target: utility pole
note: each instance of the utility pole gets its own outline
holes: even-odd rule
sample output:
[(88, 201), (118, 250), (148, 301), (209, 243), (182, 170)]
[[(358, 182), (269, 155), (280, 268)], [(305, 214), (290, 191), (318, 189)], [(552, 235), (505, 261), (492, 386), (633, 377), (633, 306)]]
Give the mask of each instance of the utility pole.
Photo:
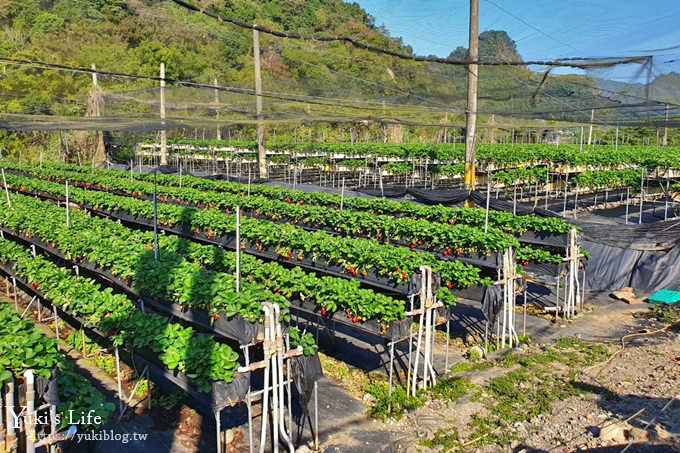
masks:
[[(475, 172), (476, 168), (476, 155), (475, 151), (476, 141), (477, 97), (478, 65), (470, 63), (468, 66), (468, 77), (466, 119), (465, 158), (465, 171), (464, 180), (466, 188), (473, 191), (476, 178)], [(479, 0), (470, 0), (469, 44), (468, 60), (471, 62), (476, 62), (479, 56), (478, 47), (478, 38)]]
[[(217, 89), (218, 85), (217, 82), (217, 78), (214, 78), (214, 87), (215, 85), (214, 94), (214, 101), (216, 105), (215, 109), (216, 115), (216, 119), (219, 119), (219, 107), (218, 109), (219, 101), (219, 90)], [(221, 130), (219, 126), (219, 124), (216, 129), (216, 138), (218, 141), (221, 140)]]
[(260, 61), (259, 30), (253, 28), (254, 62), (256, 97), (256, 110), (258, 122), (257, 127), (258, 157), (259, 174), (260, 178), (267, 178), (266, 152), (264, 142), (264, 126), (261, 121), (262, 117), (262, 87)]
[[(383, 139), (383, 143), (387, 143), (388, 139), (388, 136), (385, 123), (383, 122), (382, 125)], [(383, 120), (386, 114), (386, 107), (385, 100), (383, 100), (382, 103), (382, 112)]]
[(589, 129), (588, 140), (587, 144), (590, 146), (592, 142), (593, 129), (594, 113), (594, 109), (591, 109), (590, 124)]
[(663, 146), (667, 146), (668, 142), (668, 128), (669, 112), (669, 108), (670, 108), (669, 104), (665, 104), (665, 122), (664, 133), (662, 143)]
[[(165, 108), (165, 66), (164, 62), (160, 62), (160, 116), (163, 127), (165, 124), (166, 113)], [(160, 131), (161, 135), (160, 165), (167, 165), (167, 142), (166, 131), (167, 130), (163, 129)]]

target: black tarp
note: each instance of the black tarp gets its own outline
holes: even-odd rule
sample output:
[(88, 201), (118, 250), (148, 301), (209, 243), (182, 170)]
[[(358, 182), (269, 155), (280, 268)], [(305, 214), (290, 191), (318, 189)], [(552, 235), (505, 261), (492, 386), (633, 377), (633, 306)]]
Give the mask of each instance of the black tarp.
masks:
[(47, 404), (57, 405), (59, 404), (58, 381), (58, 372), (57, 368), (54, 368), (51, 373), (51, 377), (49, 378), (38, 377), (35, 382), (36, 386), (36, 390), (38, 397), (43, 399)]
[(357, 189), (362, 193), (376, 197), (396, 198), (400, 198), (404, 197), (407, 193), (407, 189), (402, 187), (403, 188), (383, 188), (382, 190), (379, 188), (367, 188)]
[(418, 201), (428, 205), (441, 204), (454, 204), (464, 202), (468, 197), (469, 191), (464, 189), (450, 190), (437, 190), (412, 188), (408, 190), (408, 193)]
[(588, 262), (588, 271), (586, 275), (586, 289), (591, 290), (618, 290), (624, 287), (630, 286), (637, 290), (647, 292), (655, 292), (662, 289), (680, 290), (680, 245), (667, 252), (633, 250), (629, 248), (612, 247), (604, 244), (584, 241), (582, 246), (591, 253), (592, 257)]
[(503, 301), (503, 288), (499, 285), (493, 285), (493, 286), (485, 288), (482, 300), (482, 310), (486, 319), (493, 325), (496, 321), (498, 315), (502, 309)]
[(582, 236), (584, 240), (598, 243), (612, 247), (625, 248), (643, 251), (655, 251), (670, 250), (680, 245), (680, 221), (657, 222), (652, 224), (642, 225), (601, 224), (576, 220), (569, 220), (569, 222), (578, 226), (583, 230)]
[(647, 251), (643, 252), (638, 262), (630, 282), (631, 287), (645, 291), (655, 292), (662, 289), (680, 290), (680, 245), (678, 245), (668, 252), (657, 252)]
[[(38, 376), (35, 377), (34, 383), (36, 395), (37, 396), (36, 403), (40, 401), (53, 405), (57, 405), (60, 403), (58, 391), (58, 369), (54, 367), (49, 378)], [(18, 401), (22, 404), (25, 404), (26, 400), (26, 385), (25, 380), (16, 381), (16, 392)], [(37, 408), (40, 404), (36, 404)]]
[[(492, 197), (489, 201), (489, 206), (491, 210), (496, 210), (500, 211), (513, 212), (519, 215), (531, 215), (534, 211), (533, 206), (528, 206), (520, 203), (514, 204), (510, 202), (498, 199)], [(470, 194), (470, 199), (476, 204), (481, 207), (485, 207), (487, 196), (486, 192), (475, 191)]]
[(245, 373), (234, 377), (231, 382), (227, 383), (222, 381), (212, 382), (212, 406), (213, 410), (220, 410), (224, 408), (238, 403), (244, 400), (247, 394), (250, 383), (250, 373)]
[(300, 396), (300, 404), (304, 412), (307, 413), (309, 402), (313, 394), (314, 383), (323, 377), (323, 373), (322, 368), (318, 354), (311, 356), (295, 356), (290, 359), (291, 369), (293, 376), (293, 380)]

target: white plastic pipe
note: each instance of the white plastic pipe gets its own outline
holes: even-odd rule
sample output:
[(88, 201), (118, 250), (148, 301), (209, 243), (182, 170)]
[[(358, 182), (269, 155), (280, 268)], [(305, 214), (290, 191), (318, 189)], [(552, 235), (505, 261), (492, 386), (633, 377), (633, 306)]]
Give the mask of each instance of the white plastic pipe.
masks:
[(274, 320), (276, 328), (277, 348), (277, 353), (276, 357), (277, 363), (276, 370), (280, 384), (279, 387), (279, 402), (280, 406), (279, 411), (279, 425), (281, 436), (287, 445), (290, 453), (294, 453), (294, 447), (292, 442), (286, 431), (285, 420), (284, 422), (285, 408), (285, 402), (284, 387), (286, 382), (283, 370), (283, 360), (284, 346), (282, 329), (279, 321), (280, 315), (280, 308), (277, 303), (273, 305), (275, 315)]
[(3, 182), (7, 200), (8, 206), (8, 207), (12, 207), (11, 202), (6, 181), (5, 172), (3, 167), (1, 170), (2, 172)]
[(11, 376), (5, 383), (6, 388), (5, 399), (6, 418), (7, 422), (6, 443), (7, 449), (11, 451), (17, 448), (16, 447), (15, 421), (13, 410), (14, 406), (14, 380)]
[(236, 222), (236, 256), (235, 254), (236, 262), (236, 292), (240, 292), (240, 246), (241, 242), (240, 239), (240, 206), (236, 206), (235, 220)]
[(68, 230), (70, 227), (70, 212), (69, 191), (69, 184), (67, 179), (65, 182), (65, 186), (66, 206), (66, 226)]
[(25, 427), (26, 435), (26, 453), (35, 453), (35, 420), (34, 416), (35, 410), (35, 377), (33, 371), (29, 369), (24, 374), (26, 386), (26, 412), (28, 416), (26, 419)]
[(271, 340), (271, 330), (269, 320), (271, 316), (271, 309), (270, 304), (266, 303), (262, 307), (265, 319), (264, 325), (265, 333), (265, 355), (264, 359), (266, 363), (264, 378), (264, 385), (262, 398), (263, 404), (259, 453), (264, 453), (265, 449), (267, 426), (266, 419), (269, 407), (269, 358), (268, 353), (269, 355), (268, 345)]

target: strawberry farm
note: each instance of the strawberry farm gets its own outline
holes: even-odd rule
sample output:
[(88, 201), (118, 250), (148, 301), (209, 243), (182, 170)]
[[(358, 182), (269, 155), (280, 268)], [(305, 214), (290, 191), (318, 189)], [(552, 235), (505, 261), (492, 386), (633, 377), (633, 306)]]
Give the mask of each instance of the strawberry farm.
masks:
[(574, 451), (680, 451), (680, 370), (680, 72), (675, 4), (650, 8), (642, 2), (527, 2), (339, 0), (82, 0), (8, 0), (0, 9), (0, 453), (246, 453), (394, 453)]
[[(480, 343), (482, 355), (523, 345), (529, 340), (533, 316), (544, 316), (560, 323), (587, 316), (588, 287), (610, 283), (589, 274), (590, 261), (602, 269), (604, 250), (613, 239), (587, 221), (548, 209), (563, 194), (539, 193), (504, 174), (523, 179), (530, 170), (506, 163), (487, 180), (487, 189), (461, 194), (451, 189), (381, 187), (382, 194), (372, 188), (310, 191), (252, 180), (201, 177), (174, 166), (110, 169), (46, 163), (31, 164), (3, 161), (3, 207), (0, 221), (2, 270), (10, 306), (7, 314), (21, 319), (32, 311), (39, 322), (53, 323), (56, 340), (62, 339), (86, 357), (109, 351), (118, 383), (118, 404), (101, 400), (102, 424), (119, 411), (119, 421), (140, 385), (178, 387), (200, 410), (211, 409), (219, 434), (224, 413), (246, 405), (248, 446), (267, 441), (267, 425), (257, 421), (256, 407), (270, 403), (283, 440), (293, 442), (286, 431), (295, 425), (292, 416), (293, 398), (313, 399), (308, 429), (312, 443), (319, 434), (317, 381), (323, 374), (318, 352), (338, 341), (354, 341), (353, 346), (374, 355), (383, 368), (386, 393), (382, 398), (418, 398), (448, 382), (450, 340), (462, 323), (458, 308), (479, 310), (479, 320), (465, 329)], [(636, 169), (585, 170), (581, 161), (533, 168), (566, 176), (577, 171), (572, 181), (610, 191), (614, 201), (617, 185), (636, 185), (645, 175)], [(135, 384), (128, 398), (123, 386), (121, 368), (128, 360), (135, 364)], [(70, 381), (74, 376), (67, 364), (43, 377)], [(654, 171), (670, 180), (675, 169), (658, 167)], [(7, 368), (7, 379), (21, 379), (20, 369)], [(518, 199), (508, 202), (498, 192), (507, 194), (510, 186)], [(154, 404), (148, 389), (144, 405)], [(476, 207), (465, 207), (465, 199), (474, 200)], [(59, 428), (52, 427), (53, 438), (58, 439)], [(675, 277), (671, 266), (665, 279)]]

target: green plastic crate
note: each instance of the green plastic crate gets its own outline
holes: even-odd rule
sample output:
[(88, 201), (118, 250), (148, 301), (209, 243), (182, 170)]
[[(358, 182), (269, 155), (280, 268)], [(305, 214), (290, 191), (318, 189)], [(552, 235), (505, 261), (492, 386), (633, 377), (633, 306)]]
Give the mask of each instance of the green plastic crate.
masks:
[(656, 304), (674, 304), (680, 302), (680, 291), (665, 290), (661, 290), (654, 294), (648, 298), (649, 303)]

